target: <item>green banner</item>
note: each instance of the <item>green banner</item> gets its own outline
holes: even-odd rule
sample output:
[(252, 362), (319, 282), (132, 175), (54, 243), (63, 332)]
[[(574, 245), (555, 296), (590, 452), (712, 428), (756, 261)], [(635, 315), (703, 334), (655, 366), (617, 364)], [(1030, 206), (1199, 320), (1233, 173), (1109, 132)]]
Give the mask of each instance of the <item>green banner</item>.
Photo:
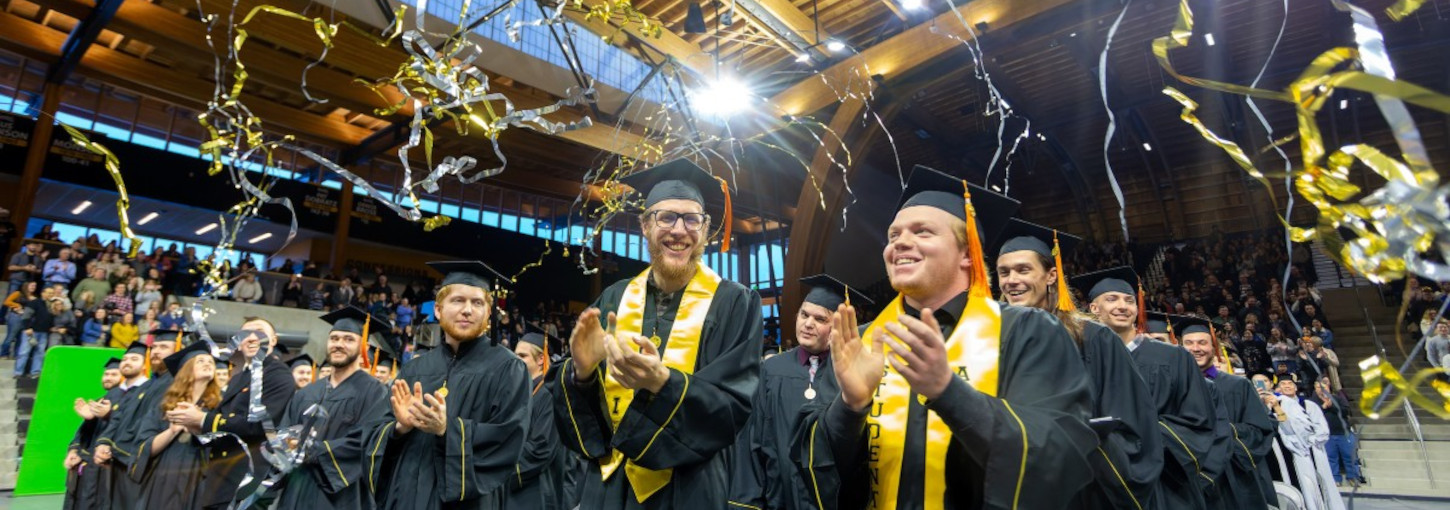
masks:
[(97, 399), (104, 395), (101, 379), (105, 362), (112, 357), (121, 357), (122, 349), (68, 346), (57, 346), (46, 351), (30, 421), (14, 495), (64, 494), (67, 475), (62, 463), (69, 445), (82, 420), (74, 411), (74, 402), (76, 398)]

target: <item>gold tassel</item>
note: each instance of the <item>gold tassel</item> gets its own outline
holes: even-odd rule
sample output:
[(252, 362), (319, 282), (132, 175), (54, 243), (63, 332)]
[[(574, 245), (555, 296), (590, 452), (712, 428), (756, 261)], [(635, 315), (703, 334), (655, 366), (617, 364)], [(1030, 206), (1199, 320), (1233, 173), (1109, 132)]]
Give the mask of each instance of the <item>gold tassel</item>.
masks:
[(1139, 282), (1137, 287), (1138, 325), (1138, 333), (1147, 333), (1146, 303), (1142, 287), (1141, 282)]
[(724, 253), (729, 251), (732, 234), (733, 212), (731, 197), (727, 181), (717, 176), (716, 179), (719, 181), (724, 198), (724, 215), (722, 229), (722, 236), (720, 253)]
[(1053, 232), (1053, 254), (1057, 275), (1057, 289), (1058, 293), (1057, 306), (1060, 311), (1069, 312), (1075, 312), (1076, 309), (1072, 299), (1065, 272), (1063, 266), (1060, 246), (1058, 240), (1058, 233), (1055, 229)]

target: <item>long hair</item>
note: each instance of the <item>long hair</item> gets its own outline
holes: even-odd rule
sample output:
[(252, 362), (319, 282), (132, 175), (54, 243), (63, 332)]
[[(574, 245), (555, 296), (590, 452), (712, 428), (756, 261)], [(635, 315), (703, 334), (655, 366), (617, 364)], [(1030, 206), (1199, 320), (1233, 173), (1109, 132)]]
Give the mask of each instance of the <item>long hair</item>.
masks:
[[(168, 412), (174, 409), (181, 402), (192, 402), (192, 386), (195, 381), (194, 366), (198, 363), (215, 363), (211, 356), (195, 356), (182, 367), (178, 374), (173, 374), (174, 380), (167, 390), (160, 406), (163, 412)], [(220, 404), (220, 386), (214, 376), (207, 384), (202, 396), (200, 406), (204, 409), (214, 409)]]
[[(1058, 304), (1059, 285), (1053, 284), (1046, 287), (1047, 299), (1047, 306), (1046, 310), (1053, 314), (1070, 334), (1080, 348), (1083, 343), (1083, 330), (1082, 321), (1090, 317), (1078, 311), (1062, 309)], [(1046, 271), (1056, 267), (1055, 259), (1037, 254), (1038, 261)], [(1056, 278), (1063, 279), (1066, 275), (1059, 273)]]

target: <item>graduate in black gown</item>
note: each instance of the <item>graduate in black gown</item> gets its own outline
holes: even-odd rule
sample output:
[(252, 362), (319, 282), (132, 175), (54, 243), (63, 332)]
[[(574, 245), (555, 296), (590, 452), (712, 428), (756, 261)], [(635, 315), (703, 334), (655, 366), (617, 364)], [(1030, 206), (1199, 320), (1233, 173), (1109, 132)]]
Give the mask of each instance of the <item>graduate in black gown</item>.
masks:
[(130, 510), (136, 507), (140, 492), (140, 483), (132, 479), (130, 472), (141, 443), (151, 438), (141, 436), (141, 429), (149, 416), (149, 410), (159, 406), (162, 397), (172, 382), (163, 360), (176, 352), (181, 334), (177, 331), (157, 329), (150, 332), (151, 342), (149, 346), (136, 341), (127, 349), (127, 357), (142, 352), (142, 373), (149, 377), (126, 389), (119, 402), (113, 402), (112, 414), (98, 440), (95, 452), (95, 462), (109, 466), (111, 484), (110, 501), (113, 509)]
[(382, 330), (389, 327), (387, 320), (373, 318), (366, 312), (354, 306), (349, 306), (320, 317), (332, 325), (326, 345), (326, 364), (334, 368), (330, 376), (310, 384), (293, 395), (278, 423), (279, 431), (294, 429), (299, 440), (291, 448), (306, 447), (300, 463), (283, 478), (275, 508), (286, 510), (373, 509), (372, 493), (368, 486), (367, 425), (380, 421), (387, 414), (390, 393), (361, 368), (366, 343), (362, 336), (365, 325)]
[[(260, 484), (270, 466), (261, 454), (260, 448), (267, 439), (268, 421), (274, 427), (297, 388), (290, 371), (277, 352), (277, 334), (274, 326), (264, 318), (246, 318), (236, 336), (240, 339), (238, 351), (242, 358), (217, 407), (203, 412), (195, 407), (184, 407), (170, 412), (168, 419), (203, 433), (223, 433), (208, 445), (207, 471), (197, 501), (198, 506), (204, 508), (226, 508), (236, 499), (242, 499), (252, 494)], [(254, 422), (248, 410), (255, 399), (265, 408), (266, 414)], [(261, 358), (261, 386), (253, 388), (253, 359)], [(242, 488), (242, 481), (249, 472), (254, 476), (251, 483)]]
[(300, 390), (306, 387), (316, 380), (316, 363), (310, 355), (303, 353), (291, 359), (286, 362), (298, 390)]
[(810, 287), (796, 315), (796, 346), (761, 363), (760, 381), (753, 399), (752, 414), (731, 452), (732, 473), (729, 505), (735, 508), (806, 509), (816, 508), (812, 492), (800, 490), (809, 483), (787, 454), (805, 403), (816, 401), (828, 402), (836, 398), (838, 393), (829, 350), (831, 315), (839, 306), (847, 302), (845, 296), (849, 293), (853, 307), (872, 306), (872, 301), (831, 276), (822, 274), (800, 279), (802, 283)]
[(971, 185), (972, 215), (964, 198), (964, 181), (919, 165), (911, 174), (897, 212), (887, 232), (883, 258), (892, 287), (900, 293), (861, 335), (851, 306), (841, 306), (833, 316), (831, 351), (840, 397), (816, 405), (798, 427), (791, 454), (811, 482), (806, 487), (821, 508), (910, 508), (943, 509), (998, 508), (1062, 508), (1070, 505), (1093, 477), (1088, 458), (1099, 442), (1087, 423), (1091, 409), (1089, 380), (1072, 337), (1052, 315), (1037, 309), (999, 305), (992, 297), (981, 246), (990, 245), (1019, 204), (1010, 199)]
[(105, 497), (108, 488), (102, 485), (106, 480), (102, 478), (101, 466), (93, 462), (94, 446), (103, 427), (113, 399), (118, 401), (122, 393), (119, 387), (123, 379), (120, 367), (122, 360), (118, 358), (111, 358), (103, 365), (102, 384), (105, 393), (101, 399), (89, 401), (79, 397), (75, 402), (74, 410), (83, 420), (68, 448), (64, 464), (68, 474), (63, 508), (70, 510), (99, 509), (108, 508)]
[(1147, 386), (1139, 375), (1131, 356), (1118, 336), (1090, 316), (1077, 311), (1067, 284), (1069, 275), (1062, 273), (1061, 258), (1069, 256), (1080, 238), (1014, 218), (1007, 228), (995, 264), (1001, 299), (1010, 305), (1042, 309), (1056, 316), (1077, 342), (1088, 376), (1093, 405), (1091, 423), (1101, 443), (1097, 451), (1090, 454), (1095, 482), (1081, 493), (1081, 503), (1086, 508), (1117, 508), (1142, 510), (1155, 507), (1157, 485), (1163, 463), (1163, 454), (1155, 405)]
[(1154, 503), (1153, 508), (1192, 509), (1206, 508), (1205, 496), (1223, 467), (1213, 456), (1217, 422), (1211, 390), (1191, 355), (1180, 347), (1151, 339), (1146, 333), (1146, 315), (1142, 309), (1137, 277), (1131, 268), (1119, 267), (1075, 277), (1072, 284), (1079, 289), (1086, 289), (1091, 311), (1124, 342), (1152, 395), (1158, 415), (1162, 446), (1166, 450), (1158, 494), (1163, 499)]
[(578, 501), (566, 501), (563, 492), (563, 463), (558, 462), (558, 458), (568, 455), (559, 443), (559, 437), (554, 425), (553, 402), (551, 393), (543, 387), (549, 367), (546, 336), (535, 331), (522, 336), (513, 349), (514, 354), (526, 365), (530, 378), (530, 422), (527, 439), (521, 452), (515, 472), (516, 476), (510, 480), (507, 506), (511, 509), (545, 509), (549, 510), (572, 509)]
[(726, 502), (728, 469), (725, 449), (732, 444), (748, 418), (756, 385), (763, 324), (759, 294), (736, 282), (724, 280), (700, 262), (710, 237), (716, 205), (728, 200), (718, 180), (688, 160), (675, 160), (621, 179), (646, 197), (640, 219), (652, 265), (643, 273), (609, 286), (578, 320), (571, 339), (571, 358), (548, 385), (554, 393), (555, 417), (562, 444), (587, 459), (580, 505), (586, 509), (717, 508)]
[[(1178, 317), (1174, 324), (1183, 348), (1191, 354), (1216, 395), (1216, 414), (1226, 426), (1223, 451), (1225, 467), (1214, 483), (1215, 492), (1207, 497), (1210, 507), (1235, 510), (1244, 509), (1266, 509), (1271, 505), (1259, 482), (1259, 468), (1266, 463), (1276, 425), (1262, 403), (1258, 392), (1249, 380), (1232, 373), (1208, 321), (1197, 317)], [(1277, 499), (1272, 504), (1277, 507)]]
[(428, 265), (445, 274), (435, 307), (445, 339), (443, 345), (403, 365), (392, 386), (391, 407), (380, 425), (371, 427), (368, 452), (369, 487), (379, 508), (416, 510), (439, 509), (502, 509), (509, 480), (516, 475), (515, 469), (529, 426), (529, 377), (523, 362), (485, 335), (494, 303), (488, 279), (504, 279), (481, 262), (435, 262)]
[[(207, 461), (206, 447), (197, 438), (202, 430), (176, 422), (172, 411), (194, 408), (203, 411), (214, 409), (220, 401), (220, 387), (215, 378), (215, 361), (206, 342), (197, 341), (163, 360), (172, 379), (159, 397), (146, 405), (147, 416), (143, 421), (139, 434), (143, 439), (128, 473), (141, 487), (136, 508), (151, 510), (190, 510), (198, 507), (201, 494), (196, 489), (201, 482)], [(163, 390), (158, 386), (155, 391)]]

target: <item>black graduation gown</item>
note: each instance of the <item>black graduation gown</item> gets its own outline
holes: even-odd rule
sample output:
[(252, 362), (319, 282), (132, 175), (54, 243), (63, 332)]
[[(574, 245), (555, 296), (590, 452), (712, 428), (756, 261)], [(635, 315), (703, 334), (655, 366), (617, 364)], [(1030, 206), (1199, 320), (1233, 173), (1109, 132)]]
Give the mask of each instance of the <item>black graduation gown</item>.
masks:
[(515, 474), (508, 482), (507, 507), (511, 509), (533, 509), (556, 510), (573, 507), (564, 505), (562, 493), (562, 474), (556, 458), (565, 454), (559, 445), (559, 437), (554, 424), (553, 402), (551, 393), (538, 385), (548, 377), (543, 374), (531, 382), (530, 389), (540, 388), (530, 396), (530, 421), (527, 437), (516, 466)]
[[(262, 481), (270, 466), (260, 453), (260, 446), (267, 441), (265, 424), (249, 422), (248, 413), (251, 397), (251, 373), (249, 363), (242, 363), (228, 383), (220, 404), (203, 418), (201, 429), (203, 433), (225, 432), (235, 435), (218, 437), (208, 444), (208, 458), (207, 469), (197, 502), (199, 506), (211, 508), (225, 508), (235, 499), (249, 495)], [(274, 354), (265, 358), (263, 364), (262, 403), (274, 425), (284, 413), (288, 402), (297, 390), (295, 380), (286, 365)], [(248, 470), (248, 453), (250, 453), (253, 481), (244, 489), (240, 485)]]
[(129, 473), (142, 442), (152, 437), (142, 435), (142, 428), (147, 422), (149, 408), (159, 406), (166, 390), (172, 382), (172, 375), (158, 373), (151, 379), (124, 392), (120, 402), (113, 401), (113, 412), (97, 443), (109, 446), (112, 452), (109, 474), (111, 491), (109, 497), (112, 507), (117, 510), (133, 510), (140, 496), (140, 483), (132, 479)]
[[(358, 370), (334, 388), (329, 379), (315, 382), (295, 393), (278, 423), (278, 430), (302, 424), (304, 434), (314, 437), (313, 444), (301, 463), (285, 477), (275, 508), (315, 510), (373, 508), (372, 495), (366, 484), (366, 425), (379, 422), (390, 407), (390, 393), (368, 373)], [(304, 413), (316, 404), (326, 411), (326, 419), (305, 417)]]
[[(160, 452), (155, 451), (152, 444), (154, 438), (171, 426), (161, 408), (161, 398), (149, 399), (145, 408), (147, 415), (143, 422), (139, 435), (144, 438), (137, 450), (134, 461), (127, 472), (131, 480), (140, 484), (140, 494), (135, 508), (149, 510), (191, 510), (199, 506), (196, 488), (202, 482), (203, 472), (207, 464), (206, 455), (207, 448), (188, 432), (177, 436)], [(158, 387), (160, 394), (164, 394), (164, 390)]]
[(1083, 491), (1081, 500), (1085, 508), (1099, 509), (1114, 508), (1141, 510), (1155, 508), (1157, 487), (1163, 464), (1163, 449), (1157, 410), (1149, 388), (1137, 371), (1132, 357), (1118, 336), (1105, 326), (1093, 321), (1082, 321), (1082, 359), (1088, 374), (1093, 406), (1092, 415), (1096, 418), (1111, 418), (1116, 420), (1097, 420), (1093, 425), (1101, 443), (1098, 451), (1089, 454), (1096, 482)]
[[(801, 490), (809, 484), (788, 455), (790, 445), (805, 405), (811, 401), (828, 402), (838, 397), (838, 392), (829, 352), (820, 354), (820, 363), (812, 385), (808, 364), (800, 363), (801, 347), (795, 347), (761, 363), (759, 384), (753, 397), (752, 412), (748, 421), (730, 452), (731, 480), (728, 504), (733, 508), (812, 509), (816, 507), (811, 491)], [(815, 399), (807, 399), (805, 393), (808, 387), (815, 389)]]
[(1206, 507), (1204, 485), (1213, 478), (1204, 471), (1212, 467), (1210, 455), (1213, 451), (1216, 422), (1212, 393), (1192, 355), (1180, 347), (1144, 338), (1139, 346), (1131, 352), (1140, 374), (1148, 385), (1157, 409), (1162, 442), (1165, 452), (1160, 486), (1157, 492), (1161, 499), (1154, 508), (1199, 509)]
[[(896, 508), (920, 508), (925, 448), (926, 412), (935, 412), (950, 429), (954, 437), (946, 458), (946, 496), (942, 506), (948, 509), (1000, 508), (1055, 509), (1068, 507), (1093, 477), (1088, 459), (1099, 441), (1087, 424), (1091, 408), (1088, 377), (1073, 339), (1055, 318), (1041, 310), (1002, 306), (997, 398), (977, 391), (959, 376), (953, 379), (944, 393), (924, 406), (913, 391), (904, 457), (919, 460), (905, 463)], [(839, 397), (813, 406), (797, 428), (790, 454), (814, 483), (807, 487), (826, 509), (869, 509), (871, 493), (865, 411), (851, 411)], [(935, 312), (948, 339), (966, 303), (965, 293)], [(906, 306), (905, 312), (916, 317), (919, 312)]]
[[(1235, 375), (1219, 373), (1212, 381), (1219, 405), (1216, 411), (1228, 427), (1225, 469), (1215, 483), (1216, 494), (1209, 497), (1217, 500), (1221, 508), (1235, 510), (1265, 509), (1271, 504), (1261, 487), (1260, 476), (1261, 468), (1267, 468), (1267, 458), (1275, 431), (1274, 420), (1266, 410), (1251, 382), (1247, 379)], [(1277, 507), (1277, 496), (1272, 502)]]
[[(102, 467), (93, 463), (94, 447), (107, 422), (108, 417), (84, 420), (73, 438), (68, 450), (76, 453), (82, 463), (68, 473), (67, 488), (64, 501), (64, 508), (70, 510), (109, 509), (109, 472)], [(113, 402), (119, 401), (123, 394), (121, 388), (117, 387), (106, 392), (102, 399)]]
[(381, 423), (369, 428), (368, 452), (369, 488), (374, 491), (377, 508), (415, 510), (438, 509), (502, 509), (507, 482), (516, 475), (516, 465), (526, 437), (529, 419), (529, 379), (526, 367), (513, 353), (483, 337), (462, 343), (457, 352), (446, 344), (413, 359), (402, 367), (398, 377), (409, 385), (421, 382), (424, 393), (432, 393), (447, 385), (447, 430), (442, 438), (416, 429), (399, 437), (390, 405)]
[[(546, 385), (554, 392), (555, 420), (564, 446), (587, 458), (580, 495), (583, 509), (649, 509), (714, 508), (723, 506), (728, 488), (727, 447), (733, 444), (751, 412), (751, 398), (756, 386), (763, 324), (759, 294), (733, 281), (721, 281), (709, 306), (702, 329), (694, 372), (688, 378), (674, 369), (658, 395), (638, 389), (617, 430), (612, 427), (604, 406), (604, 386), (598, 373), (586, 384), (577, 384), (570, 359), (560, 363), (567, 368)], [(605, 481), (598, 461), (606, 460), (615, 449), (646, 469), (674, 469), (669, 483), (640, 504), (622, 467)], [(651, 284), (647, 287), (642, 336), (657, 336), (668, 341), (680, 300), (677, 295), (655, 316), (659, 290)], [(608, 313), (616, 311), (629, 280), (621, 280), (605, 290), (593, 306), (601, 310), (601, 322), (605, 322)]]

